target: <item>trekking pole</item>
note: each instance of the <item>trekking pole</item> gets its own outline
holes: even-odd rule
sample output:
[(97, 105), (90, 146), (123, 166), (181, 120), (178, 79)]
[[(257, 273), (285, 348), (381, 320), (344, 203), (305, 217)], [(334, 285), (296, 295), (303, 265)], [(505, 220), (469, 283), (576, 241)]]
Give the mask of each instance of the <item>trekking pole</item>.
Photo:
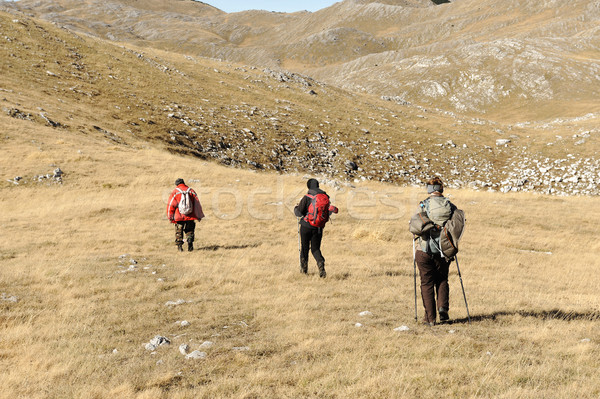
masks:
[(414, 235), (413, 236), (413, 267), (414, 287), (414, 295), (415, 315), (415, 319), (416, 323), (418, 321), (417, 306), (417, 292), (416, 271), (416, 254), (415, 243), (416, 239)]
[(471, 322), (468, 305), (465, 292), (462, 278), (459, 266), (459, 264), (457, 256), (455, 256), (455, 259), (457, 267), (458, 274), (460, 281), (464, 299), (467, 313), (468, 319), (468, 323), (470, 324)]
[(298, 244), (299, 258), (300, 266), (302, 269), (302, 262), (301, 247), (300, 228), (300, 219), (301, 218), (297, 217), (297, 221), (298, 239)]

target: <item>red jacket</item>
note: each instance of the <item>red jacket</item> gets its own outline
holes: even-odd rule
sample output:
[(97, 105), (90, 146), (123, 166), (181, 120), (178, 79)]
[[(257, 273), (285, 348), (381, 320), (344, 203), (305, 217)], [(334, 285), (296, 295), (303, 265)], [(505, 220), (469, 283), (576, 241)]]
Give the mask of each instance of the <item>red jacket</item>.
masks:
[(191, 214), (187, 215), (182, 215), (179, 211), (178, 207), (182, 192), (187, 191), (189, 187), (184, 184), (180, 184), (171, 194), (168, 201), (167, 210), (167, 218), (173, 223), (184, 221), (197, 220), (201, 220), (204, 216), (200, 202), (196, 193), (192, 188), (189, 193), (193, 202), (193, 209)]

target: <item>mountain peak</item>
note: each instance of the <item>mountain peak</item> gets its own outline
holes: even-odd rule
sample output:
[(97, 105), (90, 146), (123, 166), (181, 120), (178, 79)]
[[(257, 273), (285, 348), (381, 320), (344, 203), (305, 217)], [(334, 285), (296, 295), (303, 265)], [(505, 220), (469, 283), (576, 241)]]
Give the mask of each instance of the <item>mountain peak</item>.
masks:
[(434, 5), (434, 2), (431, 0), (345, 0), (349, 3), (360, 4), (380, 4), (393, 6), (404, 7), (420, 8), (427, 7)]

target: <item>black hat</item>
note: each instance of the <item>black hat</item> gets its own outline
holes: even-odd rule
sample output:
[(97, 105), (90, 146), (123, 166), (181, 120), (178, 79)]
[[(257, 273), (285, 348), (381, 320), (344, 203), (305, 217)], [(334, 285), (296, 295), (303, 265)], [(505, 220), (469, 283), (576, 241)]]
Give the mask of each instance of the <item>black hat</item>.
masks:
[(184, 180), (182, 178), (178, 178), (177, 180), (176, 178), (175, 185), (177, 186), (181, 184), (185, 184)]
[(310, 189), (315, 189), (319, 188), (319, 184), (318, 180), (312, 178), (307, 181), (307, 187)]

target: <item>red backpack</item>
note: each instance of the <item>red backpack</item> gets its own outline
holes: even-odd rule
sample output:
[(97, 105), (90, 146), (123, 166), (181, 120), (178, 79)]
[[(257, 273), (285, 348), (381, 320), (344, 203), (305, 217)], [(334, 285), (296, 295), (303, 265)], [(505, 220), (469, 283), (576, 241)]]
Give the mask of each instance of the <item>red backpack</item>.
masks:
[(312, 226), (320, 228), (323, 228), (329, 219), (329, 213), (330, 201), (328, 195), (323, 193), (319, 193), (315, 195), (307, 194), (305, 195), (311, 199), (305, 220)]

